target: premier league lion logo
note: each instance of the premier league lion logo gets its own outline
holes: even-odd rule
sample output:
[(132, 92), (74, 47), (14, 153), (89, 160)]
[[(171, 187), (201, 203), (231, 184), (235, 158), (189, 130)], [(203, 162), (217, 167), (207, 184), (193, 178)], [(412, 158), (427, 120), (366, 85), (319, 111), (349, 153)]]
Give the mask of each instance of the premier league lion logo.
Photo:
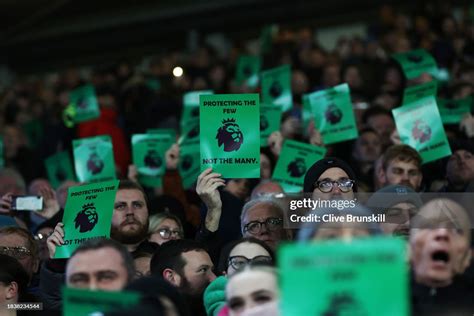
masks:
[(238, 124), (235, 123), (235, 119), (231, 118), (232, 119), (223, 120), (222, 123), (223, 125), (218, 129), (216, 137), (218, 141), (218, 146), (220, 147), (224, 144), (224, 151), (228, 152), (235, 151), (239, 150), (243, 142), (243, 135)]
[(78, 99), (76, 103), (77, 108), (82, 109), (82, 110), (87, 108), (88, 105), (87, 98), (82, 98), (82, 97)]
[(421, 143), (428, 141), (431, 137), (432, 132), (430, 127), (428, 124), (421, 120), (416, 120), (414, 126), (412, 129), (412, 136), (413, 138)]
[(303, 158), (296, 158), (294, 161), (290, 162), (290, 163), (287, 167), (287, 171), (291, 177), (295, 177), (298, 178), (305, 174), (306, 170), (306, 167), (305, 162)]
[(282, 87), (279, 81), (274, 81), (271, 85), (269, 91), (270, 96), (275, 99), (279, 97), (282, 93)]
[(92, 203), (90, 204), (86, 204), (82, 206), (82, 210), (78, 213), (74, 221), (75, 223), (75, 228), (80, 230), (79, 231), (82, 233), (92, 230), (98, 222), (98, 214), (94, 205)]
[(190, 112), (192, 118), (195, 118), (199, 116), (199, 107), (194, 107), (193, 109), (192, 107), (191, 114)]
[(55, 176), (58, 181), (61, 182), (65, 181), (67, 176), (65, 170), (60, 166), (59, 165), (56, 169)]
[(148, 150), (144, 158), (144, 162), (145, 166), (150, 168), (155, 169), (161, 167), (162, 163), (162, 160), (159, 154), (156, 150)]
[(193, 161), (193, 159), (191, 155), (184, 155), (183, 159), (182, 157), (181, 167), (183, 171), (186, 171), (190, 169), (192, 165)]
[(104, 166), (104, 163), (97, 153), (91, 153), (87, 162), (87, 170), (88, 170), (94, 175), (98, 174), (99, 173), (103, 170)]
[(334, 104), (330, 104), (327, 108), (325, 113), (325, 117), (328, 122), (332, 125), (336, 124), (340, 122), (343, 116), (343, 114), (341, 110)]
[(412, 53), (407, 56), (407, 60), (408, 60), (413, 63), (420, 63), (423, 59), (423, 57), (419, 55)]
[(198, 136), (199, 134), (200, 128), (198, 123), (197, 125), (192, 128), (187, 134), (187, 138), (192, 139)]
[(267, 119), (264, 115), (260, 115), (260, 130), (262, 131), (266, 130), (269, 126), (269, 123)]
[(343, 293), (339, 294), (336, 294), (331, 298), (329, 307), (320, 315), (327, 316), (351, 315), (356, 316), (364, 316), (368, 315), (361, 305), (355, 300), (351, 294), (347, 293)]

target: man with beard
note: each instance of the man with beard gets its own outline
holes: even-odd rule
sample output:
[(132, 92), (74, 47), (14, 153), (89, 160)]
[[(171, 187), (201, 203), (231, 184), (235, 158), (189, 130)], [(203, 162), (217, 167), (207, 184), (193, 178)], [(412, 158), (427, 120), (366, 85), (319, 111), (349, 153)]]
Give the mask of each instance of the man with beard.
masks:
[(422, 161), (421, 157), (417, 151), (408, 145), (393, 145), (387, 149), (383, 155), (382, 162), (382, 167), (378, 172), (377, 177), (382, 186), (395, 185), (404, 185), (410, 187), (419, 193), (423, 176), (421, 168)]
[(214, 267), (209, 255), (198, 242), (187, 240), (172, 240), (160, 246), (153, 256), (150, 265), (150, 270), (153, 275), (161, 276), (165, 280), (177, 288), (182, 295), (190, 302), (192, 315), (206, 315), (203, 303), (203, 293), (206, 288), (216, 277), (212, 270)]

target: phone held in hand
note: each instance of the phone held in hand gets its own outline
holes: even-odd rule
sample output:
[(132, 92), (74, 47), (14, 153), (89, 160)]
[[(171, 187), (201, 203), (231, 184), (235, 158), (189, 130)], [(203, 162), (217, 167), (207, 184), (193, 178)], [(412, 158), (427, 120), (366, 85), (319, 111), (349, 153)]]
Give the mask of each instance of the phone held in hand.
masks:
[(12, 196), (12, 201), (11, 208), (12, 210), (21, 211), (41, 211), (43, 208), (43, 197), (41, 196)]

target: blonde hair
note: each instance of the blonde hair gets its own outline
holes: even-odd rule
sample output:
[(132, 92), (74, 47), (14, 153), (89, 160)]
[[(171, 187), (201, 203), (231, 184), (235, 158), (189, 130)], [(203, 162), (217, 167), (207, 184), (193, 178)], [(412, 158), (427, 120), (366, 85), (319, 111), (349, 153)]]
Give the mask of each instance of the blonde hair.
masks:
[(156, 232), (156, 231), (161, 224), (164, 220), (169, 219), (174, 220), (177, 224), (181, 232), (183, 233), (183, 227), (181, 222), (179, 218), (175, 215), (168, 212), (161, 212), (163, 213), (159, 213), (151, 215), (149, 219), (149, 223), (148, 234), (150, 235)]

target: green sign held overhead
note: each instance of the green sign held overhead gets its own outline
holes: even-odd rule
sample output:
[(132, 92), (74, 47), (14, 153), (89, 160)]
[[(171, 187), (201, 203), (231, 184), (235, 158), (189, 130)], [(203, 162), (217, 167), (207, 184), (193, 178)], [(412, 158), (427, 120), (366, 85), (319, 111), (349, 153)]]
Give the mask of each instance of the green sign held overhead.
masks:
[(114, 207), (115, 196), (119, 182), (118, 180), (104, 182), (78, 186), (69, 187), (63, 218), (65, 236), (63, 245), (56, 248), (55, 259), (64, 258), (69, 258), (74, 250), (81, 244), (86, 241), (95, 238), (110, 238), (111, 223)]
[(409, 80), (417, 78), (424, 73), (434, 74), (438, 72), (437, 64), (433, 57), (426, 51), (423, 49), (418, 49), (407, 52), (391, 55), (400, 65), (407, 79)]
[(260, 107), (258, 94), (221, 94), (219, 95), (202, 95), (200, 101), (200, 124), (201, 132), (200, 137), (201, 171), (209, 167), (213, 168), (215, 172), (221, 173), (223, 178), (260, 178)]
[(146, 133), (149, 134), (168, 134), (173, 141), (174, 143), (176, 140), (177, 134), (175, 129), (169, 128), (153, 128), (151, 129), (147, 129)]
[(100, 112), (98, 103), (94, 88), (92, 85), (86, 85), (75, 89), (70, 92), (70, 101), (75, 110), (75, 114), (73, 119), (74, 123), (78, 123), (98, 118), (100, 116)]
[(64, 181), (68, 180), (75, 181), (75, 177), (72, 162), (69, 154), (66, 150), (53, 155), (49, 157), (45, 160), (45, 165), (50, 183), (55, 189), (59, 187)]
[(166, 170), (165, 153), (173, 145), (173, 140), (168, 132), (163, 134), (136, 134), (132, 136), (132, 148), (133, 162), (137, 169), (138, 173), (138, 181), (143, 185), (149, 187), (161, 187), (162, 183), (162, 177)]
[(456, 100), (449, 100), (438, 98), (437, 101), (438, 107), (441, 117), (443, 124), (457, 124), (461, 122), (463, 116), (471, 112), (471, 109), (474, 105), (474, 98), (471, 96), (465, 98)]
[(408, 104), (423, 98), (431, 96), (436, 97), (437, 93), (438, 85), (436, 81), (431, 81), (426, 83), (409, 87), (404, 90), (403, 103), (404, 104)]
[(140, 303), (140, 294), (136, 292), (116, 291), (93, 291), (82, 289), (64, 287), (62, 290), (63, 306), (63, 316), (84, 316), (103, 315), (104, 312), (119, 311), (132, 308)]
[(424, 163), (432, 161), (451, 155), (451, 151), (444, 129), (437, 105), (434, 97), (427, 97), (392, 110), (393, 115), (395, 119), (397, 129), (402, 143), (406, 144), (416, 149), (420, 154)]
[(180, 146), (185, 145), (189, 145), (198, 144), (199, 146), (200, 140), (200, 123), (199, 119), (194, 119), (196, 120), (189, 121), (182, 131), (182, 133), (178, 139), (178, 143)]
[(332, 88), (312, 93), (308, 95), (309, 102), (311, 106), (314, 117), (316, 127), (320, 132), (323, 138), (323, 142), (327, 145), (356, 138), (358, 133), (350, 96), (349, 86), (345, 83)]
[(291, 140), (286, 140), (283, 144), (283, 146), (272, 176), (272, 179), (279, 183), (286, 193), (293, 193), (300, 192), (303, 188), (305, 174), (310, 167), (317, 161), (325, 157), (326, 152), (325, 148)]
[(273, 69), (262, 72), (262, 102), (266, 104), (271, 104), (276, 105), (281, 107), (283, 112), (285, 112), (292, 108), (293, 103), (292, 99), (291, 86), (291, 70), (289, 65), (285, 65)]
[(180, 156), (178, 168), (180, 174), (183, 182), (183, 188), (187, 189), (191, 188), (196, 181), (200, 173), (200, 148), (199, 144), (193, 144), (189, 145), (185, 144), (180, 147)]
[(204, 95), (213, 94), (213, 90), (204, 90), (200, 91), (194, 91), (188, 92), (183, 95), (183, 113), (181, 117), (181, 130), (185, 129), (186, 125), (191, 121), (199, 119), (199, 99), (200, 95)]
[(115, 164), (111, 139), (107, 134), (99, 136), (87, 138), (77, 139), (73, 141), (74, 161), (75, 169), (77, 177), (80, 182), (99, 182), (111, 180), (116, 178), (115, 174)]
[(268, 147), (268, 138), (272, 132), (280, 130), (280, 124), (282, 112), (279, 107), (271, 106), (260, 106), (260, 139), (261, 137), (260, 143), (261, 147)]
[(260, 57), (248, 55), (240, 56), (237, 62), (236, 76), (235, 80), (237, 85), (246, 85), (251, 88), (257, 88), (259, 81), (259, 76), (261, 65), (261, 61)]
[(408, 266), (406, 262), (406, 245), (403, 240), (392, 238), (367, 238), (353, 241), (349, 243), (342, 241), (333, 241), (308, 244), (289, 244), (282, 247), (278, 254), (278, 260), (280, 280), (282, 316), (316, 315), (399, 316), (408, 316), (410, 311), (408, 285)]

